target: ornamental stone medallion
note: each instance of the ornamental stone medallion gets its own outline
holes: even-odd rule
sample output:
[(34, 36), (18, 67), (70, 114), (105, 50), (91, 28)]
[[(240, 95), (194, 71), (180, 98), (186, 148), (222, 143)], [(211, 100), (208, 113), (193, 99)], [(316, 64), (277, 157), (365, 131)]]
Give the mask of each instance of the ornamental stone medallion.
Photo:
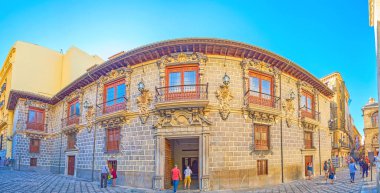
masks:
[(137, 97), (137, 105), (139, 110), (139, 114), (140, 120), (143, 124), (145, 124), (148, 118), (150, 113), (149, 108), (150, 105), (152, 101), (152, 95), (149, 90), (145, 89), (143, 91), (142, 89), (140, 96)]
[(227, 119), (230, 113), (230, 103), (233, 98), (233, 97), (228, 85), (221, 85), (219, 89), (216, 92), (216, 96), (219, 101), (219, 112), (221, 116), (222, 119), (225, 120)]

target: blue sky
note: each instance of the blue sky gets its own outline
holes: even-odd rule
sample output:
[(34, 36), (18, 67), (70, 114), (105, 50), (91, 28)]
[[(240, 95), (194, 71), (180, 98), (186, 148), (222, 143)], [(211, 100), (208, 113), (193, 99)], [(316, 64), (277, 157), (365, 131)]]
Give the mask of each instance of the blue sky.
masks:
[(92, 54), (97, 54), (104, 59), (123, 50), (127, 50), (153, 42), (176, 38), (189, 37), (210, 37), (237, 40), (267, 49), (295, 62), (319, 78), (336, 71), (340, 72), (345, 80), (351, 96), (350, 110), (358, 128), (362, 133), (363, 124), (361, 108), (371, 96), (376, 98), (376, 67), (373, 29), (369, 26), (367, 1), (347, 0), (310, 0), (306, 1), (294, 0), (281, 1), (277, 0), (225, 1), (220, 0), (180, 1), (109, 1), (91, 0), (83, 1), (77, 0), (53, 1), (22, 1), (16, 0), (10, 1), (0, 0), (0, 60), (4, 61), (11, 46), (18, 40), (30, 42), (56, 50), (67, 50), (70, 46), (74, 45)]

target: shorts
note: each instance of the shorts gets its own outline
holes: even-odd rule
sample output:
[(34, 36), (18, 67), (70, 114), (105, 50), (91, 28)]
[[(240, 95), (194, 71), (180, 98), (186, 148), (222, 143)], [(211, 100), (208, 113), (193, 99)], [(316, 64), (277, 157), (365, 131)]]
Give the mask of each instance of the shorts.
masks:
[(191, 176), (185, 176), (184, 180), (184, 184), (191, 183)]
[(309, 170), (308, 171), (308, 175), (311, 176), (313, 175), (313, 172)]
[(329, 174), (328, 170), (324, 170), (325, 175), (328, 175)]

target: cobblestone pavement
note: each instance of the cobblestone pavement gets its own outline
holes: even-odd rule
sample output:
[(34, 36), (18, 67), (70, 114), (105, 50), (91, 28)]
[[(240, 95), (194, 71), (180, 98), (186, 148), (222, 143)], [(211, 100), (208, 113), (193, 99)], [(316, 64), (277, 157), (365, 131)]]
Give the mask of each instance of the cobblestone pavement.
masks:
[[(105, 189), (101, 189), (97, 183), (60, 175), (50, 174), (44, 174), (35, 172), (0, 170), (0, 192), (9, 193), (17, 192), (24, 193), (37, 193), (41, 192), (60, 193), (68, 193), (107, 192), (111, 193), (122, 192), (132, 192), (141, 193), (146, 192), (153, 193), (153, 190), (139, 189), (124, 187), (109, 187)], [(284, 192), (289, 193), (308, 192), (312, 193), (323, 192), (340, 192), (344, 193), (355, 192), (369, 193), (376, 192), (375, 187), (375, 174), (371, 183), (370, 178), (363, 180), (357, 171), (355, 183), (350, 183), (349, 176), (347, 169), (343, 169), (342, 171), (337, 172), (337, 179), (334, 184), (326, 183), (320, 175), (311, 180), (300, 180), (267, 188), (243, 190), (235, 190), (215, 191), (219, 193), (229, 193), (252, 192), (257, 193), (266, 192)], [(188, 193), (192, 191), (179, 191)], [(160, 191), (163, 192), (171, 192), (169, 191)]]

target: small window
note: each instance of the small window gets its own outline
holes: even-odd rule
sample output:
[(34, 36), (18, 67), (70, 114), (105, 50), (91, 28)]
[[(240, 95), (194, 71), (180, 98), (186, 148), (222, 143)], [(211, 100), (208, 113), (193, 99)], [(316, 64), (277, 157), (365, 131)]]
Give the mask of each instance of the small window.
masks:
[(37, 158), (30, 158), (30, 166), (34, 166), (33, 167), (37, 166)]
[(304, 132), (304, 141), (305, 149), (309, 149), (313, 148), (313, 141), (312, 132)]
[(254, 125), (255, 131), (254, 135), (255, 139), (255, 150), (268, 150), (269, 148), (269, 126), (265, 125), (256, 124)]
[(258, 173), (256, 174), (261, 175), (268, 175), (268, 160), (257, 160), (257, 171)]
[(76, 141), (76, 134), (74, 133), (70, 133), (72, 134), (67, 135), (67, 149), (75, 149)]
[(106, 138), (107, 144), (107, 152), (112, 152), (119, 151), (120, 137), (120, 128), (111, 128), (106, 130), (107, 134), (107, 140)]
[(378, 127), (378, 112), (374, 112), (376, 113), (373, 113), (371, 118), (372, 122), (372, 127)]
[(40, 149), (40, 139), (30, 139), (30, 153), (39, 153)]

